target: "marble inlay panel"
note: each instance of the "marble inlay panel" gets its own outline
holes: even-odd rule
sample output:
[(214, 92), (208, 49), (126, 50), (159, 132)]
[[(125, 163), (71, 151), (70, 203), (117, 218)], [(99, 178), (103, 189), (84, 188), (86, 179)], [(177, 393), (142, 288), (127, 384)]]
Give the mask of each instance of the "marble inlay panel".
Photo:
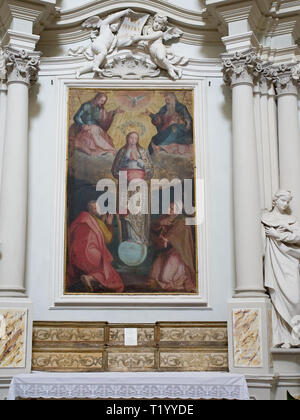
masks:
[(236, 368), (258, 368), (263, 366), (262, 354), (261, 315), (261, 309), (239, 309), (237, 310), (233, 310), (233, 322), (234, 330), (233, 328), (234, 350), (234, 363)]
[(25, 368), (26, 362), (26, 348), (25, 350), (26, 335), (27, 310), (22, 310), (4, 309), (0, 311), (0, 368)]

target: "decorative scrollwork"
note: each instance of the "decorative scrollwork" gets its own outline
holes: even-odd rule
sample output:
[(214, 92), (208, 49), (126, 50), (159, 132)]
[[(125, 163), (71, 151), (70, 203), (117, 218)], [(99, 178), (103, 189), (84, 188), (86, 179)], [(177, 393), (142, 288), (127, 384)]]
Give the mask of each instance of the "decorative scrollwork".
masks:
[[(86, 65), (78, 70), (76, 75), (78, 79), (85, 74), (92, 73), (101, 77), (116, 77), (127, 79), (150, 77), (159, 77), (161, 70), (165, 70), (171, 79), (177, 80), (182, 78), (183, 71), (182, 67), (189, 63), (187, 57), (177, 56), (172, 49), (170, 44), (177, 41), (183, 36), (183, 32), (178, 28), (170, 27), (168, 17), (158, 14), (154, 16), (142, 13), (137, 13), (130, 9), (109, 15), (103, 19), (98, 16), (92, 16), (83, 23), (82, 27), (91, 31), (90, 42), (89, 46), (70, 49), (69, 56), (84, 56), (87, 61)], [(122, 58), (117, 54), (120, 49), (126, 50), (128, 56)]]
[(279, 66), (274, 68), (273, 79), (276, 85), (277, 93), (278, 95), (289, 94), (293, 94), (298, 95), (298, 86), (300, 79), (300, 64), (287, 65), (283, 64)]
[(26, 51), (20, 51), (8, 48), (6, 48), (4, 55), (6, 66), (8, 82), (22, 82), (30, 85), (34, 84), (37, 80), (38, 71), (39, 71), (40, 56), (35, 54), (31, 55)]
[(257, 54), (252, 50), (244, 52), (237, 52), (231, 55), (223, 56), (223, 71), (225, 83), (230, 86), (233, 86), (239, 84), (253, 84), (255, 79), (263, 70), (263, 66), (262, 61), (258, 58)]

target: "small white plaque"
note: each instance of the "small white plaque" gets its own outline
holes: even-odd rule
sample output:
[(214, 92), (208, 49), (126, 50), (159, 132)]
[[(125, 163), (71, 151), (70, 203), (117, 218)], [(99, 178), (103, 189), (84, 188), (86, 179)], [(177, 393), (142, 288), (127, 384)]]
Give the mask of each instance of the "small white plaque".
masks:
[(130, 328), (132, 329), (125, 329), (125, 346), (137, 346), (138, 344), (138, 329)]

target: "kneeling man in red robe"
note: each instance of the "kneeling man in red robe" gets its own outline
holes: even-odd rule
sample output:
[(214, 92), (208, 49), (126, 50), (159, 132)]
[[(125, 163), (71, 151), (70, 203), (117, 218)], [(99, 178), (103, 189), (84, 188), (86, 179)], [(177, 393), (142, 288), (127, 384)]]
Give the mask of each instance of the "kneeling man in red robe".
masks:
[(69, 288), (80, 279), (89, 292), (95, 292), (93, 283), (98, 282), (101, 289), (106, 290), (110, 290), (119, 293), (124, 292), (124, 285), (120, 276), (112, 266), (113, 258), (111, 254), (107, 248), (107, 244), (111, 243), (113, 236), (112, 225), (113, 219), (113, 215), (100, 217), (97, 210), (96, 202), (93, 201), (88, 204), (88, 212), (82, 212), (78, 217), (71, 225), (69, 231), (68, 248), (69, 260), (67, 276), (67, 284)]

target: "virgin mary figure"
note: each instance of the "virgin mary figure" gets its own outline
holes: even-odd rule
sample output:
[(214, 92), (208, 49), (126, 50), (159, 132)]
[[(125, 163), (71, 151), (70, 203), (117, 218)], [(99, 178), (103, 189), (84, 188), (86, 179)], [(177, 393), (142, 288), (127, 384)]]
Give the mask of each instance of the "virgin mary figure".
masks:
[[(120, 172), (126, 173), (128, 183), (135, 180), (150, 180), (153, 176), (154, 172), (153, 163), (147, 150), (140, 146), (139, 142), (140, 138), (138, 132), (130, 132), (126, 138), (126, 144), (117, 154), (113, 164), (112, 171), (113, 176), (119, 181), (120, 176)], [(128, 210), (125, 215), (120, 216), (122, 228), (122, 241), (134, 242), (139, 244), (148, 245), (149, 243), (149, 233), (150, 228), (149, 223), (149, 214), (131, 214)], [(129, 192), (128, 198), (129, 200), (134, 193)]]
[(287, 348), (300, 346), (300, 338), (294, 331), (294, 323), (300, 315), (300, 226), (295, 216), (291, 215), (290, 204), (293, 198), (291, 192), (285, 191), (279, 191), (274, 197), (272, 211), (263, 213), (262, 222), (265, 230), (266, 238), (265, 269), (265, 285), (269, 292), (272, 301), (274, 346), (279, 347)]

